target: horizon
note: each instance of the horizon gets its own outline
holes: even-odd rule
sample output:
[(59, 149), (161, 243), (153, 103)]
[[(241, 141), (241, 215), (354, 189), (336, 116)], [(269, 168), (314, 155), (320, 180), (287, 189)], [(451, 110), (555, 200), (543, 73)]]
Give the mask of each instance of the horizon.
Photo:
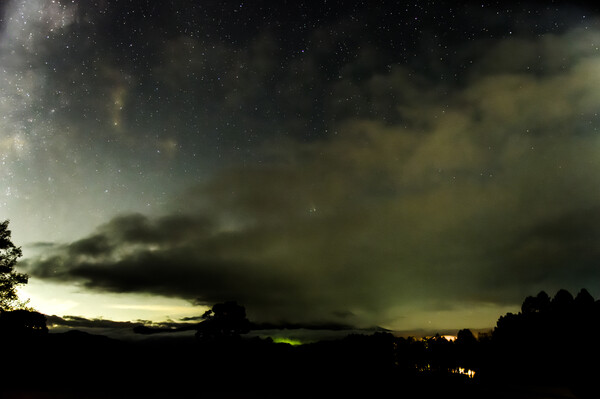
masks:
[[(287, 343), (293, 346), (326, 341), (338, 340), (353, 335), (369, 335), (379, 333), (385, 333), (390, 334), (396, 338), (413, 338), (419, 340), (424, 340), (434, 337), (440, 337), (452, 342), (456, 340), (461, 331), (469, 330), (478, 341), (483, 337), (491, 338), (503, 318), (516, 315), (521, 316), (528, 311), (532, 311), (531, 305), (537, 309), (532, 312), (538, 312), (542, 311), (540, 296), (548, 299), (548, 305), (558, 300), (564, 306), (565, 297), (570, 297), (572, 303), (581, 305), (588, 301), (600, 303), (600, 299), (594, 299), (586, 288), (582, 288), (575, 296), (567, 290), (561, 289), (554, 295), (550, 296), (544, 291), (540, 291), (536, 296), (532, 295), (527, 296), (518, 312), (498, 315), (498, 323), (491, 327), (479, 328), (433, 329), (391, 330), (376, 326), (361, 328), (349, 325), (313, 324), (296, 324), (283, 322), (271, 324), (255, 323), (251, 320), (248, 332), (242, 334), (243, 337), (256, 338), (271, 338), (274, 343)], [(131, 341), (142, 341), (147, 339), (183, 337), (181, 335), (191, 336), (198, 330), (198, 326), (205, 320), (201, 317), (183, 318), (177, 321), (172, 320), (157, 322), (148, 320), (122, 321), (109, 320), (103, 318), (89, 319), (78, 316), (69, 316), (45, 315), (49, 333), (63, 333), (75, 330), (96, 335), (103, 335), (110, 338)], [(140, 327), (145, 327), (144, 333), (135, 329)]]
[[(201, 375), (202, 392), (258, 394), (262, 397), (303, 397), (310, 392), (332, 393), (369, 392), (373, 394), (396, 392), (419, 393), (419, 397), (512, 397), (535, 398), (550, 395), (557, 398), (594, 397), (598, 392), (594, 378), (599, 368), (593, 363), (586, 363), (600, 348), (593, 336), (599, 325), (600, 300), (595, 300), (585, 288), (575, 296), (562, 288), (552, 298), (544, 291), (524, 299), (521, 313), (501, 316), (493, 333), (483, 335), (464, 329), (451, 336), (438, 334), (421, 337), (401, 337), (388, 331), (352, 332), (338, 329), (337, 334), (322, 335), (323, 330), (260, 330), (247, 321), (244, 307), (234, 302), (216, 304), (194, 328), (178, 328), (169, 333), (163, 328), (128, 328), (129, 335), (121, 328), (120, 335), (99, 334), (95, 331), (72, 330), (54, 334), (47, 329), (45, 318), (39, 313), (21, 309), (0, 312), (0, 334), (15, 345), (8, 345), (7, 354), (14, 364), (5, 371), (8, 377), (1, 390), (4, 396), (89, 397), (108, 395), (112, 397), (154, 396), (188, 397), (198, 385), (188, 383)], [(103, 320), (107, 331), (117, 323), (121, 327), (129, 323)], [(51, 364), (30, 361), (37, 357), (50, 360)], [(79, 326), (91, 320), (72, 318)], [(130, 331), (141, 333), (136, 338)], [(587, 365), (573, 368), (573, 364)]]
[(374, 7), (362, 1), (284, 4), (267, 0), (250, 3), (244, 1), (153, 3), (10, 0), (0, 6), (0, 221), (9, 220), (13, 243), (24, 250), (16, 270), (29, 275), (29, 283), (18, 290), (42, 314), (124, 322), (162, 323), (200, 316), (214, 304), (234, 300), (246, 307), (249, 319), (259, 323), (346, 325), (361, 328), (376, 326), (395, 331), (446, 331), (492, 329), (500, 315), (519, 311), (522, 298), (543, 291), (590, 289), (591, 296), (600, 297), (597, 244), (600, 239), (600, 8), (594, 3), (549, 5), (533, 1), (504, 5), (485, 2), (387, 3)]

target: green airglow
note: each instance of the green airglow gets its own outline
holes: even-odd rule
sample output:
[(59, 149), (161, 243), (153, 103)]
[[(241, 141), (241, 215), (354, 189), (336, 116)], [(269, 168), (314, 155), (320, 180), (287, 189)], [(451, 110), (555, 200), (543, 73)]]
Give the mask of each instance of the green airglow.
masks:
[(294, 346), (302, 345), (303, 343), (300, 341), (295, 339), (283, 337), (272, 337), (273, 342), (276, 343), (283, 343), (288, 344)]

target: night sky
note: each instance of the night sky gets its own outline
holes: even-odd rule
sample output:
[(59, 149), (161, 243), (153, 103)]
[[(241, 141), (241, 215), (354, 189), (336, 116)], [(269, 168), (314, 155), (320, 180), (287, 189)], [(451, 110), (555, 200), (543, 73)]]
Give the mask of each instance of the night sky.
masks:
[(517, 311), (524, 297), (544, 290), (552, 295), (561, 287), (575, 293), (585, 286), (595, 298), (600, 294), (600, 13), (583, 3), (545, 2), (500, 4), (487, 2), (246, 1), (4, 0), (0, 8), (0, 220), (9, 219), (14, 243), (24, 248), (19, 270), (31, 275), (21, 294), (43, 313), (123, 320), (175, 320), (200, 314), (214, 303), (233, 299), (244, 305), (252, 321), (376, 325), (398, 330), (491, 327), (502, 313)]

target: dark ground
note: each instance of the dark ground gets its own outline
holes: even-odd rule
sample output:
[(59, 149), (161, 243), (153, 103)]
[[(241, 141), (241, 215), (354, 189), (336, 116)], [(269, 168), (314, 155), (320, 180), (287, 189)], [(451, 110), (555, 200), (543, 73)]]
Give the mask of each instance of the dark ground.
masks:
[(559, 381), (546, 381), (542, 384), (508, 378), (488, 375), (472, 379), (438, 370), (419, 372), (394, 358), (397, 354), (387, 344), (395, 342), (391, 335), (363, 336), (294, 347), (259, 339), (232, 339), (207, 343), (199, 342), (190, 337), (183, 339), (163, 339), (134, 342), (125, 342), (75, 331), (67, 333), (46, 335), (26, 340), (12, 339), (5, 352), (0, 397), (9, 399), (134, 398), (250, 398), (360, 397), (393, 396), (403, 398), (533, 398), (585, 398), (598, 397), (585, 393), (575, 394), (572, 388)]

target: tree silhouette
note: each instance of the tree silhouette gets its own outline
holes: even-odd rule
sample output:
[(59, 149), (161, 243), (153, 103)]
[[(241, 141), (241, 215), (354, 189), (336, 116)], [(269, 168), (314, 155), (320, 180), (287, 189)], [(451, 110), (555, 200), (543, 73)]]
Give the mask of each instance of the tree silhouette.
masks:
[(588, 311), (592, 309), (594, 305), (594, 299), (592, 295), (587, 291), (588, 290), (584, 288), (579, 291), (579, 292), (575, 298), (574, 301), (575, 306), (579, 309), (582, 309)]
[(11, 232), (8, 228), (9, 220), (0, 223), (0, 311), (7, 311), (25, 308), (26, 302), (19, 300), (16, 290), (17, 287), (28, 282), (28, 276), (23, 273), (19, 273), (14, 270), (18, 258), (22, 256), (21, 248), (14, 245), (11, 240)]
[(544, 313), (548, 311), (551, 301), (549, 295), (544, 291), (540, 291), (535, 298), (531, 296), (526, 297), (522, 305), (521, 310), (523, 314)]
[(596, 384), (600, 366), (597, 362), (593, 361), (600, 352), (600, 341), (594, 338), (600, 327), (600, 301), (596, 301), (586, 289), (582, 289), (575, 298), (568, 290), (560, 289), (551, 300), (543, 290), (535, 297), (527, 297), (523, 303), (520, 314), (509, 313), (499, 318), (493, 332), (494, 358), (488, 365), (498, 379), (509, 378), (528, 383), (563, 383), (579, 397), (600, 397), (600, 392)]
[(551, 306), (553, 311), (559, 314), (564, 314), (568, 312), (572, 309), (572, 305), (574, 304), (574, 297), (570, 292), (565, 289), (560, 289), (553, 298), (551, 302)]
[(46, 323), (46, 316), (38, 312), (22, 309), (17, 310), (9, 311), (4, 311), (0, 313), (0, 335), (20, 336), (21, 337), (39, 335), (49, 332)]
[(457, 334), (456, 343), (459, 345), (473, 345), (477, 343), (477, 340), (471, 330), (467, 329), (460, 329)]
[(198, 330), (195, 336), (199, 339), (209, 339), (232, 338), (249, 332), (250, 323), (246, 317), (246, 312), (244, 307), (235, 303), (237, 302), (228, 302), (216, 304), (211, 309), (205, 312), (202, 317), (204, 320), (198, 324)]

